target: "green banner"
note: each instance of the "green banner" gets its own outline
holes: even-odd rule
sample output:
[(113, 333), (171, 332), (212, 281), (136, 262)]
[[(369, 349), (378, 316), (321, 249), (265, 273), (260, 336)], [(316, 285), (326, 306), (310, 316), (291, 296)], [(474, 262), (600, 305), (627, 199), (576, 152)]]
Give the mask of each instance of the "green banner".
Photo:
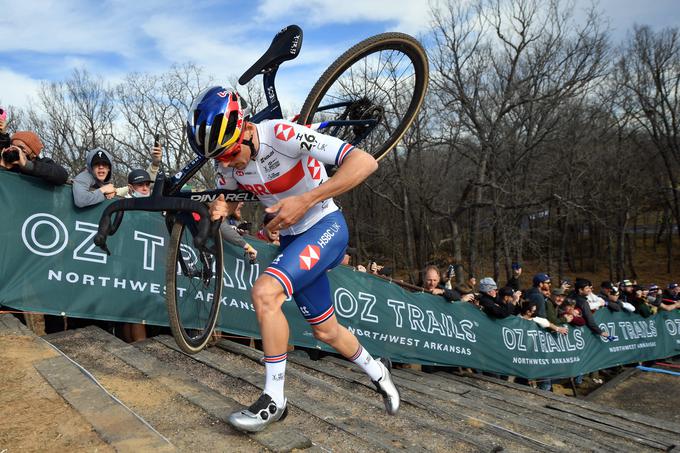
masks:
[[(517, 317), (495, 321), (467, 303), (446, 303), (442, 298), (423, 293), (412, 293), (380, 278), (340, 266), (330, 272), (331, 287), (338, 320), (352, 331), (372, 354), (389, 357), (398, 362), (461, 366), (529, 378), (567, 377), (626, 363), (649, 360), (680, 354), (680, 314), (664, 312), (646, 319), (634, 314), (599, 311), (594, 314), (596, 321), (619, 339), (610, 342), (583, 328), (570, 328), (567, 336), (550, 333), (531, 322)], [(110, 257), (95, 247), (92, 241), (104, 203), (83, 210), (73, 207), (71, 187), (51, 187), (34, 178), (0, 171), (0, 201), (6, 210), (0, 223), (0, 304), (22, 310), (98, 319), (168, 325), (164, 297), (164, 269), (168, 235), (159, 213), (128, 212), (117, 234), (109, 239)], [(251, 266), (236, 247), (225, 244), (224, 287), (218, 328), (223, 331), (248, 336), (258, 336), (258, 329), (249, 291), (260, 273), (275, 256), (276, 247), (252, 240), (259, 253), (258, 263)], [(282, 306), (291, 326), (291, 343), (300, 346), (329, 349), (316, 340), (293, 300), (287, 300)]]

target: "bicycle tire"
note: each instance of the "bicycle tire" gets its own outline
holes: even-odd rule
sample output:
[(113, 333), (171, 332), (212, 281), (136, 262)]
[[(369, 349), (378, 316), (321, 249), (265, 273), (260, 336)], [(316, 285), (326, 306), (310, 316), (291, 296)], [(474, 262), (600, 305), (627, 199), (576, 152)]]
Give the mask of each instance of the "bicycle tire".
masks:
[(408, 57), (412, 64), (415, 77), (413, 93), (407, 109), (390, 135), (382, 144), (374, 149), (363, 148), (379, 161), (398, 143), (414, 120), (424, 100), (429, 80), (429, 70), (427, 54), (422, 46), (415, 38), (403, 33), (390, 32), (373, 36), (356, 44), (335, 60), (324, 72), (311, 90), (304, 103), (297, 121), (301, 124), (306, 125), (312, 124), (320, 103), (333, 85), (342, 75), (356, 63), (368, 56), (379, 52), (391, 50), (400, 52)]
[[(181, 220), (176, 219), (171, 232), (166, 263), (166, 303), (171, 331), (179, 347), (186, 353), (193, 354), (200, 352), (206, 345), (210, 339), (215, 327), (219, 313), (223, 273), (223, 253), (221, 236), (218, 229), (211, 237), (216, 253), (199, 251), (193, 245), (193, 235)], [(209, 281), (189, 274), (194, 271), (202, 275), (211, 275)], [(182, 265), (190, 265), (192, 271), (186, 272)], [(201, 292), (200, 297), (192, 293), (197, 290)], [(196, 258), (194, 264), (189, 260)]]

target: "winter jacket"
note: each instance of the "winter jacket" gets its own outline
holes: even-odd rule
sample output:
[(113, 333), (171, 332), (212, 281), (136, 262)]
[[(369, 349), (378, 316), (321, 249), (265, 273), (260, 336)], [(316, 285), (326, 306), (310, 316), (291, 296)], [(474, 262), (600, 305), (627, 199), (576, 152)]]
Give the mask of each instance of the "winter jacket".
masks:
[(547, 299), (538, 287), (531, 287), (527, 292), (525, 297), (528, 300), (535, 303), (537, 307), (536, 316), (543, 318), (547, 317), (546, 309)]
[(513, 314), (515, 310), (514, 305), (510, 303), (505, 303), (501, 302), (496, 299), (485, 293), (481, 293), (479, 298), (479, 302), (482, 309), (488, 316), (495, 318), (505, 318)]
[(97, 152), (102, 151), (111, 162), (113, 162), (112, 156), (107, 151), (100, 148), (96, 148), (89, 151), (86, 156), (86, 168), (73, 179), (73, 192), (74, 202), (77, 207), (84, 207), (98, 204), (106, 199), (105, 194), (98, 189), (103, 186), (110, 183), (113, 171), (112, 166), (106, 178), (103, 182), (97, 180), (94, 174), (92, 166), (92, 159)]
[(586, 297), (578, 294), (578, 291), (574, 291), (570, 297), (576, 301), (576, 306), (581, 312), (582, 316), (585, 321), (586, 325), (594, 334), (599, 335), (603, 332), (597, 325), (591, 312), (590, 307), (588, 301)]

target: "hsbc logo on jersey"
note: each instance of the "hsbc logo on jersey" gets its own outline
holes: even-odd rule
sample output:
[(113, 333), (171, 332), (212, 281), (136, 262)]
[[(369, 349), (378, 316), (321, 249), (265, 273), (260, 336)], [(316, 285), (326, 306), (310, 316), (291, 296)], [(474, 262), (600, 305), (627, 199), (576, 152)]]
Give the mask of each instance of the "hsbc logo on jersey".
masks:
[(321, 163), (314, 158), (310, 156), (307, 160), (307, 167), (311, 176), (314, 180), (319, 180), (321, 177)]
[(320, 248), (315, 245), (307, 245), (304, 249), (299, 256), (300, 264), (300, 269), (305, 270), (309, 270), (316, 265), (320, 258)]
[(227, 91), (223, 91), (216, 93), (218, 97), (225, 98), (227, 94)]
[(244, 176), (245, 174), (246, 173), (242, 170), (235, 170), (235, 172), (234, 172), (236, 176)]
[(283, 141), (287, 141), (291, 139), (295, 134), (293, 126), (281, 123), (275, 125), (274, 131), (276, 138)]

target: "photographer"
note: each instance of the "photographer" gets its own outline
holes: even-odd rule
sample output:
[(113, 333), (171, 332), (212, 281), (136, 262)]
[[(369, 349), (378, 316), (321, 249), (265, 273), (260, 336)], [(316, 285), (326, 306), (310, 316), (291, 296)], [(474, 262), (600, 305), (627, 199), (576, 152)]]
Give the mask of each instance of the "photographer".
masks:
[(37, 177), (56, 185), (60, 185), (65, 184), (68, 178), (68, 174), (66, 170), (51, 159), (46, 157), (40, 157), (40, 154), (44, 147), (38, 136), (34, 133), (30, 131), (19, 131), (12, 135), (9, 145), (7, 147), (7, 138), (8, 134), (5, 133), (5, 121), (0, 121), (0, 133), (4, 134), (4, 143), (1, 145), (3, 148), (0, 155), (0, 167), (7, 170)]
[[(148, 188), (150, 194), (151, 187), (156, 178), (162, 162), (163, 150), (161, 143), (157, 139), (152, 148), (150, 153), (151, 161), (145, 172), (147, 173), (149, 181)], [(128, 185), (114, 189), (117, 197), (129, 198), (129, 195), (139, 196), (139, 192), (135, 195), (135, 193), (131, 192), (132, 188), (128, 176)]]
[(474, 294), (461, 295), (456, 289), (446, 289), (445, 286), (440, 283), (441, 279), (441, 275), (438, 268), (435, 266), (431, 265), (426, 267), (423, 273), (423, 282), (422, 286), (426, 292), (429, 292), (434, 295), (438, 295), (450, 302), (461, 300), (469, 302), (474, 298)]

